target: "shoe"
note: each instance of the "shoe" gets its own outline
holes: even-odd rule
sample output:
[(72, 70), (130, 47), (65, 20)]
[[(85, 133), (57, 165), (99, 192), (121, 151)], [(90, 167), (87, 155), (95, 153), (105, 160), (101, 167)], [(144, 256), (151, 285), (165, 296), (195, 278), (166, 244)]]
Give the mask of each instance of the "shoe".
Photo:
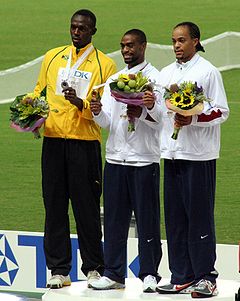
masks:
[(143, 281), (143, 292), (150, 293), (155, 293), (156, 291), (157, 282), (156, 277), (152, 276), (153, 275), (149, 275), (145, 277)]
[(71, 284), (71, 280), (69, 274), (68, 276), (58, 275), (53, 275), (48, 281), (46, 287), (48, 288), (55, 289), (62, 288), (64, 286), (70, 286)]
[(218, 294), (216, 283), (212, 283), (212, 282), (208, 280), (203, 279), (201, 280), (193, 286), (193, 291), (191, 294), (192, 298), (206, 298), (210, 297), (215, 296)]
[(90, 270), (87, 274), (87, 286), (88, 288), (92, 288), (92, 283), (95, 282), (101, 278), (101, 275), (95, 270), (91, 271)]
[(91, 283), (92, 288), (96, 290), (104, 290), (117, 289), (121, 289), (125, 288), (125, 284), (119, 283), (110, 279), (110, 278), (104, 276), (97, 280), (96, 281)]
[(161, 286), (157, 286), (156, 289), (157, 292), (161, 294), (187, 294), (192, 292), (193, 290), (193, 285), (194, 281), (190, 282), (185, 284), (179, 285), (169, 283), (169, 284)]

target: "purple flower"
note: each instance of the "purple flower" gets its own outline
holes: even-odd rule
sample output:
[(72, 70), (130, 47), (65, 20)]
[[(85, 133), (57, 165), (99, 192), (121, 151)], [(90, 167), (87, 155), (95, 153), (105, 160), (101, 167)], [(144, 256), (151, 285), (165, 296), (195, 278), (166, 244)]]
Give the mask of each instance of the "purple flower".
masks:
[(197, 82), (195, 82), (195, 90), (197, 94), (204, 92), (203, 91), (203, 90), (202, 86), (198, 87), (197, 84)]

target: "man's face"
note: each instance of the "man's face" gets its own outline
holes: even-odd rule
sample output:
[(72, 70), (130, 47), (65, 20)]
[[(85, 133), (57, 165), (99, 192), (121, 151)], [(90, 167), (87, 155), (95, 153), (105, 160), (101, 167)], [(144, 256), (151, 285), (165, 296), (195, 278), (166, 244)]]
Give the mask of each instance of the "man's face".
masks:
[(96, 32), (96, 28), (94, 27), (90, 18), (86, 16), (80, 15), (75, 15), (72, 19), (71, 21), (70, 32), (72, 40), (74, 46), (79, 49), (84, 47), (91, 42), (92, 37), (95, 33)]
[(132, 34), (128, 34), (124, 36), (123, 37), (120, 44), (121, 48), (121, 52), (125, 63), (127, 64), (129, 68), (131, 68), (143, 62), (145, 53), (146, 43), (140, 43), (137, 36)]
[(188, 27), (186, 26), (180, 26), (176, 28), (175, 28), (172, 35), (172, 41), (175, 54), (178, 61), (180, 63), (189, 61), (195, 55), (196, 51), (196, 44), (197, 46), (199, 40), (196, 38), (191, 38)]

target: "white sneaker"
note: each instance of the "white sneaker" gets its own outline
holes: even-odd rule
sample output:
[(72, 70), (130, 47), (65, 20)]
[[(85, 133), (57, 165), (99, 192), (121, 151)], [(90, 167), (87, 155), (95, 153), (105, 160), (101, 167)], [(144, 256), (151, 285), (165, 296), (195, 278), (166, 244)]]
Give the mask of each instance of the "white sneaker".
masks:
[(153, 275), (149, 275), (145, 277), (143, 281), (143, 292), (150, 293), (152, 293), (156, 292), (157, 282), (156, 277), (152, 276)]
[(104, 276), (97, 280), (91, 284), (92, 288), (96, 290), (102, 290), (117, 289), (121, 289), (125, 288), (125, 284), (119, 283), (110, 279), (110, 278)]
[(69, 274), (68, 276), (58, 275), (53, 275), (48, 281), (46, 287), (49, 288), (55, 289), (62, 288), (64, 286), (70, 286), (71, 284), (71, 280)]
[(88, 288), (92, 288), (92, 283), (95, 282), (101, 278), (101, 275), (95, 270), (91, 271), (89, 271), (87, 275), (87, 284)]

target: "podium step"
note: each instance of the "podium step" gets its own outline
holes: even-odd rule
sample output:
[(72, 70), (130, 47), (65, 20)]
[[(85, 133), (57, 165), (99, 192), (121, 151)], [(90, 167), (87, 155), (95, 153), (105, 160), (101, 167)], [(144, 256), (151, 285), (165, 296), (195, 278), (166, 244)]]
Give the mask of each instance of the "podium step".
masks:
[[(142, 293), (142, 283), (139, 279), (135, 278), (127, 278), (126, 281), (126, 288), (119, 290), (111, 290), (99, 291), (87, 288), (87, 284), (86, 281), (73, 282), (71, 286), (60, 289), (49, 289), (42, 297), (42, 301), (97, 301), (101, 300), (108, 301), (139, 301), (145, 299), (149, 301), (161, 299), (161, 301), (178, 300), (193, 300), (190, 295), (176, 294), (178, 295), (161, 295), (157, 293)], [(221, 280), (217, 280), (218, 289), (219, 293), (218, 296), (214, 297), (214, 301), (220, 300), (225, 301), (233, 301), (235, 294), (238, 290), (240, 286), (240, 281)], [(160, 281), (163, 285), (168, 282), (167, 278)]]
[(24, 296), (13, 293), (4, 292), (0, 292), (0, 300), (3, 301), (26, 301), (30, 300), (26, 298), (28, 297), (24, 297)]

